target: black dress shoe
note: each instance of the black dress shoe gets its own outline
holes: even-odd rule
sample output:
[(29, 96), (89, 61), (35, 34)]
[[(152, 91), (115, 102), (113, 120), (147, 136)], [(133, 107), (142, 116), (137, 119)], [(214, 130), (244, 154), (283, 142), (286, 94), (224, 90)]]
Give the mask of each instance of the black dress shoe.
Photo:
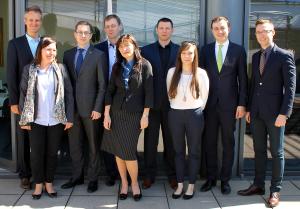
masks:
[(92, 193), (96, 191), (98, 188), (98, 181), (90, 181), (88, 184), (87, 191), (88, 193)]
[(229, 194), (231, 192), (231, 188), (228, 182), (221, 182), (221, 190), (222, 194)]
[(173, 199), (178, 199), (183, 195), (183, 191), (182, 190), (180, 194), (177, 194), (173, 193), (172, 196)]
[(105, 182), (106, 186), (114, 186), (115, 184), (115, 182), (116, 178), (112, 176), (111, 176), (107, 177), (107, 178)]
[(80, 185), (84, 184), (84, 180), (82, 179), (78, 179), (74, 181), (71, 179), (69, 181), (62, 185), (61, 186), (62, 189), (68, 189), (73, 187), (77, 185)]
[(216, 180), (207, 180), (202, 186), (200, 190), (201, 192), (205, 192), (211, 190), (212, 188), (212, 187), (216, 186)]
[(186, 194), (183, 195), (183, 199), (186, 200), (193, 198), (194, 194), (194, 193), (190, 195)]
[(31, 189), (31, 185), (30, 180), (29, 178), (22, 178), (20, 183), (20, 187), (25, 190), (30, 190)]
[(250, 187), (244, 190), (240, 190), (238, 191), (238, 195), (244, 196), (257, 195), (264, 195), (265, 193), (265, 189), (257, 186), (253, 184)]
[(39, 194), (32, 194), (32, 199), (37, 200), (39, 200), (41, 198), (42, 194), (43, 193)]
[(47, 195), (51, 198), (56, 198), (57, 196), (57, 192), (48, 193), (46, 190)]
[(122, 200), (126, 200), (128, 196), (128, 194), (122, 193), (119, 194), (119, 199)]
[(140, 194), (134, 194), (133, 197), (134, 201), (138, 201), (142, 198), (142, 194), (140, 191)]

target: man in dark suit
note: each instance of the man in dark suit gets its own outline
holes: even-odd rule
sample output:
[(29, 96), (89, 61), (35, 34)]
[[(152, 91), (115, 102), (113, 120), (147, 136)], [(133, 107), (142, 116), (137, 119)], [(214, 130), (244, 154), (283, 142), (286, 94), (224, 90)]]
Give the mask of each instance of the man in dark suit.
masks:
[(168, 113), (170, 106), (167, 93), (166, 80), (167, 73), (170, 68), (175, 66), (176, 57), (179, 46), (171, 41), (171, 36), (173, 32), (173, 23), (171, 19), (167, 18), (161, 18), (156, 25), (156, 32), (159, 40), (143, 47), (141, 51), (143, 57), (147, 59), (151, 63), (153, 71), (154, 93), (154, 107), (150, 110), (149, 119), (149, 127), (145, 130), (144, 141), (144, 149), (145, 171), (146, 175), (143, 182), (143, 188), (149, 188), (153, 182), (154, 184), (157, 166), (156, 162), (160, 125), (162, 130), (164, 149), (164, 155), (166, 159), (168, 168), (168, 175), (170, 186), (175, 189), (177, 185), (176, 179), (174, 158), (175, 156), (174, 150), (170, 133), (168, 126)]
[[(121, 19), (116, 15), (114, 14), (109, 14), (111, 15), (107, 15), (104, 19), (104, 30), (107, 36), (107, 40), (95, 45), (95, 49), (96, 48), (104, 52), (106, 55), (107, 72), (105, 72), (105, 78), (107, 83), (108, 83), (111, 75), (112, 69), (113, 64), (115, 63), (116, 55), (116, 50), (117, 50), (115, 45), (119, 38), (122, 27)], [(105, 182), (107, 186), (113, 186), (115, 183), (116, 177), (118, 176), (118, 172), (115, 159), (115, 156), (110, 153), (103, 151), (103, 158), (106, 169), (107, 175), (108, 176)], [(103, 133), (103, 127), (101, 126), (100, 132), (100, 137), (102, 137)]]
[(253, 136), (253, 141), (255, 156), (255, 174), (254, 183), (247, 189), (238, 191), (238, 194), (244, 196), (256, 194), (263, 195), (265, 192), (265, 181), (267, 158), (267, 140), (269, 137), (271, 156), (272, 154), (272, 176), (270, 190), (270, 195), (268, 202), (270, 207), (278, 206), (280, 195), (279, 193), (282, 187), (282, 182), (284, 170), (284, 131), (287, 118), (291, 116), (296, 86), (296, 69), (293, 54), (286, 50), (280, 48), (272, 41), (275, 34), (274, 25), (270, 20), (265, 19), (261, 19), (256, 22), (256, 38), (262, 49), (255, 53), (252, 58), (252, 70), (251, 85), (249, 99), (249, 103), (247, 107), (246, 121), (250, 123)]
[(78, 46), (73, 48), (64, 53), (63, 61), (69, 72), (70, 77), (74, 92), (75, 106), (74, 125), (69, 132), (69, 144), (73, 167), (73, 175), (71, 179), (60, 187), (64, 188), (64, 189), (73, 187), (79, 184), (83, 184), (84, 171), (83, 173), (84, 166), (83, 143), (85, 133), (88, 143), (89, 152), (88, 169), (88, 179), (89, 181), (87, 190), (90, 194), (98, 189), (99, 161), (99, 148), (100, 144), (99, 131), (101, 113), (103, 109), (103, 104), (106, 84), (103, 72), (106, 72), (105, 54), (90, 45), (90, 40), (92, 36), (92, 28), (91, 24), (85, 21), (79, 21), (76, 25), (74, 35)]
[[(7, 79), (9, 94), (9, 98), (10, 108), (12, 113), (16, 114), (17, 124), (18, 124), (20, 112), (19, 111), (19, 102), (20, 92), (19, 87), (24, 66), (32, 62), (35, 56), (35, 53), (40, 39), (39, 35), (39, 31), (42, 23), (42, 13), (41, 9), (37, 6), (33, 6), (25, 9), (24, 21), (26, 28), (26, 34), (20, 37), (10, 40), (8, 44), (7, 55)], [(17, 134), (17, 168), (21, 182), (21, 188), (26, 189), (24, 190), (30, 189), (30, 179), (31, 175), (30, 162), (30, 150), (28, 134), (26, 130), (21, 129), (19, 125), (16, 126)]]
[(241, 46), (234, 43), (228, 40), (228, 36), (230, 31), (230, 24), (228, 18), (221, 16), (217, 16), (211, 22), (211, 28), (215, 41), (203, 47), (200, 53), (200, 67), (206, 69), (210, 82), (210, 86), (209, 95), (205, 110), (205, 119), (204, 142), (203, 141), (206, 162), (207, 174), (207, 180), (201, 188), (203, 192), (210, 190), (216, 183), (218, 176), (218, 158), (217, 154), (218, 140), (218, 131), (220, 126), (223, 149), (222, 158), (222, 163), (220, 176), (221, 184), (221, 193), (228, 194), (232, 191), (229, 183), (232, 173), (232, 167), (234, 159), (234, 135), (236, 119), (244, 117), (247, 97), (247, 80), (246, 57), (245, 49)]

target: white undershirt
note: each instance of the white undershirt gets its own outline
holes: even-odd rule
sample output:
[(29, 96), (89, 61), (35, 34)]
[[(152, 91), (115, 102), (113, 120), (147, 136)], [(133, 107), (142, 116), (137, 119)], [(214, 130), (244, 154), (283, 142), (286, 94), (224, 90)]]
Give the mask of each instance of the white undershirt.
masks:
[[(197, 98), (197, 99), (193, 97), (192, 92), (190, 88), (190, 84), (192, 80), (192, 75), (186, 74), (181, 74), (181, 76), (177, 89), (177, 94), (175, 98), (173, 99), (169, 99), (171, 108), (174, 109), (194, 109), (199, 108), (204, 109), (205, 106), (207, 101), (209, 88), (209, 80), (206, 71), (200, 68), (198, 68), (196, 74), (198, 78), (199, 86), (199, 98)], [(167, 77), (167, 90), (169, 91), (170, 86), (173, 75), (175, 71), (175, 68), (171, 68), (168, 72)], [(183, 98), (185, 97), (186, 99)]]

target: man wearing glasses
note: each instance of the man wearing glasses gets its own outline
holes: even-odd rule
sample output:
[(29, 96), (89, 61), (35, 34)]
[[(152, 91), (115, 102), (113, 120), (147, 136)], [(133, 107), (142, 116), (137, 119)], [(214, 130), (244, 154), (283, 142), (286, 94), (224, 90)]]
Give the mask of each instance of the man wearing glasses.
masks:
[(246, 56), (245, 49), (241, 46), (229, 41), (228, 37), (230, 30), (230, 24), (228, 18), (221, 16), (217, 16), (211, 22), (211, 28), (215, 41), (203, 47), (200, 54), (200, 67), (206, 70), (210, 81), (209, 94), (204, 114), (205, 118), (204, 141), (204, 147), (207, 172), (207, 180), (201, 188), (202, 192), (210, 190), (216, 183), (218, 177), (218, 157), (217, 153), (218, 131), (220, 127), (221, 133), (221, 140), (223, 147), (221, 170), (220, 174), (221, 186), (221, 190), (222, 194), (228, 194), (232, 191), (229, 182), (231, 178), (234, 158), (234, 150), (235, 142), (234, 135), (236, 119), (244, 117), (247, 97), (247, 80)]
[(70, 154), (72, 159), (73, 171), (72, 178), (67, 182), (61, 186), (64, 189), (70, 188), (76, 185), (83, 184), (84, 180), (84, 166), (83, 141), (86, 137), (88, 141), (88, 167), (87, 176), (89, 181), (87, 190), (90, 194), (98, 189), (99, 159), (99, 145), (100, 147), (99, 129), (101, 124), (99, 120), (102, 112), (106, 84), (104, 74), (107, 70), (107, 66), (105, 62), (106, 58), (104, 53), (96, 49), (89, 43), (92, 36), (92, 28), (91, 24), (85, 21), (79, 21), (76, 25), (74, 35), (77, 45), (77, 46), (69, 50), (64, 53), (63, 61), (67, 68), (69, 73), (73, 88), (75, 103), (74, 125), (69, 132), (69, 140)]
[(249, 102), (247, 106), (246, 121), (250, 124), (253, 137), (253, 141), (255, 156), (255, 176), (253, 184), (247, 189), (238, 191), (239, 195), (247, 196), (256, 194), (261, 195), (265, 195), (265, 181), (267, 158), (267, 143), (268, 137), (270, 144), (270, 150), (272, 158), (272, 176), (270, 190), (270, 195), (268, 201), (270, 207), (278, 206), (280, 197), (279, 193), (282, 187), (282, 182), (284, 170), (284, 131), (287, 118), (291, 116), (296, 86), (296, 70), (293, 53), (280, 48), (272, 41), (275, 34), (274, 25), (270, 20), (264, 19), (259, 19), (256, 23), (256, 37), (261, 49), (252, 56), (252, 72), (250, 93), (249, 98)]

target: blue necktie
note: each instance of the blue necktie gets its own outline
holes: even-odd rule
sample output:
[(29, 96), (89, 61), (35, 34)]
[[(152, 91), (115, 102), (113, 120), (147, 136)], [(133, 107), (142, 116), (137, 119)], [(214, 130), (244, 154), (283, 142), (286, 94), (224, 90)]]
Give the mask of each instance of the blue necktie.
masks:
[(84, 49), (80, 48), (78, 50), (78, 55), (76, 63), (75, 70), (77, 74), (78, 75), (79, 75), (80, 69), (83, 62), (83, 53)]

